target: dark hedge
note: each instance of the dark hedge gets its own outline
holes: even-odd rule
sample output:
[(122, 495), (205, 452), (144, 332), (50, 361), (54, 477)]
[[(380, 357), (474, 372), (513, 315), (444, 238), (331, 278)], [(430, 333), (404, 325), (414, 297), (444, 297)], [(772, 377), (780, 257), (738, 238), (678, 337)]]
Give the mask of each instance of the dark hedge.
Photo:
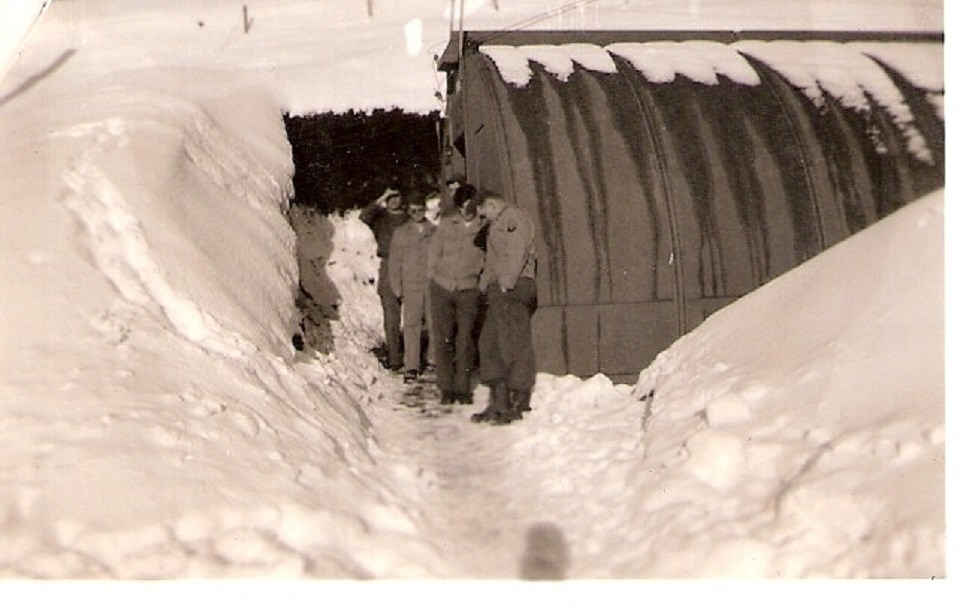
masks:
[(437, 188), (440, 165), (438, 138), (439, 112), (426, 115), (409, 113), (396, 109), (386, 110), (378, 109), (371, 112), (324, 113), (304, 116), (284, 116), (286, 130), (292, 149), (295, 168), (294, 183), (296, 204), (313, 207), (325, 213), (339, 212), (363, 206), (375, 199), (389, 186), (400, 188), (406, 199), (424, 197)]

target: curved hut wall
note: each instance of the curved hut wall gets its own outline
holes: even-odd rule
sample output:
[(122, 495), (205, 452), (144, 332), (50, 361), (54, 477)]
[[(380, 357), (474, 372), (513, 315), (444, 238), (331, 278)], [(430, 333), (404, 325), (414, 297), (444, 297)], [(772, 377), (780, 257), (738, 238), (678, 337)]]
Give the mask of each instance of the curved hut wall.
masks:
[(463, 57), (459, 90), (451, 99), (461, 104), (452, 133), (461, 133), (461, 159), (470, 182), (500, 193), (531, 212), (537, 224), (539, 310), (533, 319), (538, 368), (546, 372), (584, 376), (602, 372), (615, 378), (637, 374), (665, 348), (712, 313), (922, 195), (944, 185), (943, 124), (927, 94), (889, 66), (875, 60), (901, 94), (930, 153), (922, 159), (909, 149), (903, 126), (874, 98), (866, 108), (853, 108), (826, 94), (819, 104), (762, 60), (744, 53), (760, 84), (742, 84), (718, 74), (718, 84), (702, 84), (680, 74), (667, 82), (653, 82), (627, 60), (613, 55), (616, 71), (592, 71), (579, 66), (564, 80), (531, 60), (529, 80), (521, 87), (504, 79), (492, 58), (476, 51)]

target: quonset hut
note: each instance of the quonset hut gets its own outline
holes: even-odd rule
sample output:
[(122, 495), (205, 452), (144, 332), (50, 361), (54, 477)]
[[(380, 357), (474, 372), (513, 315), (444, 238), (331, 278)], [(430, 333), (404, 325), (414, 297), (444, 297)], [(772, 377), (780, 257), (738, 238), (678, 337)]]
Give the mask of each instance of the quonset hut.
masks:
[(444, 173), (462, 173), (473, 184), (498, 192), (531, 212), (538, 224), (538, 310), (533, 321), (538, 368), (545, 372), (586, 376), (600, 371), (618, 380), (637, 374), (661, 351), (719, 309), (916, 198), (944, 185), (943, 34), (738, 32), (473, 32), (455, 33), (439, 62), (447, 77)]

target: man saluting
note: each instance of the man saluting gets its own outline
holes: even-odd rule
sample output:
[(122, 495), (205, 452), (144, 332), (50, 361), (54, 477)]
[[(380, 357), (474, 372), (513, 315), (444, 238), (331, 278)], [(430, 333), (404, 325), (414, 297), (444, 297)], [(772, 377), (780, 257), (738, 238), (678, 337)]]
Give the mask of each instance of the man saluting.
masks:
[(377, 255), (380, 259), (377, 287), (377, 292), (380, 297), (383, 315), (386, 350), (386, 366), (392, 371), (399, 371), (402, 366), (401, 341), (401, 300), (394, 292), (390, 284), (389, 271), (389, 255), (394, 231), (407, 221), (408, 216), (404, 209), (400, 191), (388, 187), (379, 198), (361, 211), (360, 219), (371, 228), (377, 242)]

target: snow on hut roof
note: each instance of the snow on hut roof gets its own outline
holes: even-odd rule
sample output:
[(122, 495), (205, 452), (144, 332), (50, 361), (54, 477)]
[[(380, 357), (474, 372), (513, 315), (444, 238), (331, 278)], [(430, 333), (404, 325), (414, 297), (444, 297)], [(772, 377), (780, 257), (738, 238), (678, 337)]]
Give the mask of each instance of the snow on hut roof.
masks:
[(545, 70), (564, 83), (574, 71), (574, 62), (591, 71), (616, 73), (616, 67), (610, 55), (599, 45), (584, 43), (571, 43), (559, 45), (525, 45), (521, 46), (501, 45), (483, 45), (480, 50), (493, 60), (504, 80), (519, 87), (526, 86), (533, 74), (528, 63), (532, 61), (543, 66)]
[(546, 71), (562, 81), (567, 81), (576, 63), (591, 71), (616, 72), (616, 66), (611, 55), (617, 55), (625, 58), (653, 82), (671, 82), (678, 73), (703, 84), (718, 84), (717, 74), (722, 74), (735, 81), (751, 85), (759, 84), (759, 78), (743, 57), (727, 45), (711, 41), (659, 41), (644, 43), (616, 43), (603, 47), (591, 44), (535, 45), (483, 45), (479, 49), (494, 62), (504, 81), (519, 87), (525, 87), (533, 75), (528, 63), (532, 61), (543, 66)]
[(589, 70), (597, 72), (616, 73), (616, 65), (607, 51), (599, 45), (586, 43), (569, 43), (560, 45), (565, 51), (569, 53), (572, 60), (578, 64)]
[(532, 76), (532, 71), (529, 65), (529, 56), (519, 47), (500, 45), (481, 46), (481, 52), (488, 56), (494, 63), (503, 80), (518, 87), (523, 87), (528, 84)]
[(873, 57), (889, 66), (901, 74), (915, 86), (929, 91), (942, 92), (944, 88), (944, 50), (942, 44), (893, 42), (852, 42), (847, 45), (855, 48), (864, 54)]
[(651, 82), (672, 82), (678, 74), (703, 84), (714, 85), (719, 84), (718, 75), (723, 75), (738, 83), (750, 85), (759, 85), (761, 80), (746, 60), (730, 46), (718, 42), (692, 40), (679, 42), (673, 41), (663, 41), (639, 43), (615, 43), (606, 47), (608, 52), (624, 57)]
[(928, 98), (938, 109), (942, 106), (943, 76), (943, 45), (935, 43), (810, 40), (742, 40), (727, 44), (713, 40), (658, 40), (645, 42), (616, 42), (602, 46), (584, 43), (577, 44), (481, 45), (479, 50), (492, 60), (504, 81), (516, 87), (525, 87), (533, 76), (529, 62), (535, 62), (560, 81), (566, 81), (578, 64), (590, 71), (617, 72), (613, 56), (621, 56), (653, 83), (669, 83), (680, 75), (702, 84), (717, 85), (721, 75), (736, 83), (752, 86), (760, 85), (760, 78), (744, 56), (750, 56), (764, 63), (806, 94), (818, 107), (824, 103), (824, 94), (828, 94), (846, 107), (863, 112), (868, 111), (872, 100), (881, 105), (891, 116), (906, 138), (909, 148), (916, 158), (930, 163), (932, 156), (923, 137), (913, 126), (914, 117), (901, 92), (875, 58), (896, 70), (914, 85), (929, 92)]
[[(845, 106), (863, 112), (869, 111), (871, 99), (883, 107), (890, 115), (906, 137), (909, 150), (920, 160), (932, 163), (932, 155), (923, 137), (913, 126), (914, 117), (901, 92), (883, 69), (859, 48), (851, 44), (828, 41), (742, 41), (733, 44), (736, 49), (765, 63), (805, 93), (818, 106), (823, 105), (825, 92)], [(886, 43), (873, 43), (870, 48), (877, 54)], [(892, 51), (889, 56), (897, 56), (896, 51)]]

